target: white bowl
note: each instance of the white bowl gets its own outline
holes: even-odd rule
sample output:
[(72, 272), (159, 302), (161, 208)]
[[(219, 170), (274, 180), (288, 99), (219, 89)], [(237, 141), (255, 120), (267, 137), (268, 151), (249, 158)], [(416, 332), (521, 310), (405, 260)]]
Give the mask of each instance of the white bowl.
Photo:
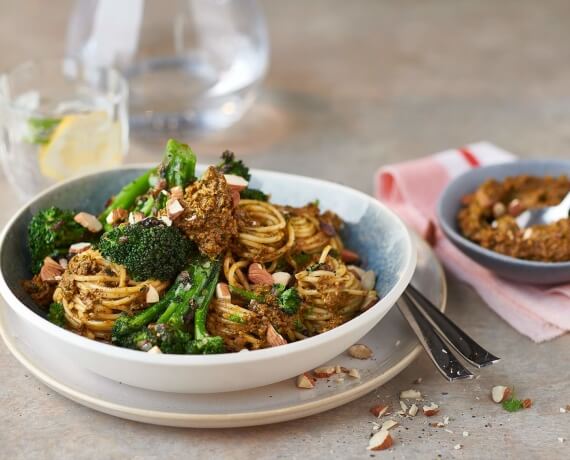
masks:
[(3, 232), (0, 243), (0, 291), (9, 307), (32, 326), (47, 348), (53, 350), (53, 360), (63, 353), (95, 373), (116, 381), (152, 390), (185, 393), (208, 393), (234, 391), (271, 384), (297, 375), (315, 367), (339, 354), (362, 337), (379, 322), (395, 303), (410, 281), (416, 265), (416, 251), (407, 229), (398, 217), (376, 200), (362, 193), (341, 185), (317, 179), (268, 171), (252, 170), (252, 185), (272, 194), (272, 202), (294, 205), (302, 205), (319, 198), (321, 208), (336, 211), (347, 223), (344, 237), (349, 248), (356, 250), (362, 257), (365, 265), (378, 274), (377, 289), (381, 297), (380, 301), (367, 311), (333, 330), (305, 340), (274, 348), (237, 353), (205, 356), (183, 355), (155, 355), (117, 347), (87, 339), (51, 324), (23, 290), (20, 283), (22, 279), (29, 278), (29, 257), (26, 247), (26, 228), (31, 216), (39, 210), (52, 205), (64, 208), (98, 213), (108, 197), (117, 192), (121, 186), (148, 169), (152, 165), (139, 165), (120, 168), (88, 175), (58, 184), (31, 200), (9, 222)]

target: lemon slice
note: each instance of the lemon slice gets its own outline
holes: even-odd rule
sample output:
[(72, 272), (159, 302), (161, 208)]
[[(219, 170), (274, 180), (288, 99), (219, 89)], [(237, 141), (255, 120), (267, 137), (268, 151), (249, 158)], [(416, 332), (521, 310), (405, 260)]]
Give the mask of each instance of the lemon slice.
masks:
[(76, 175), (98, 169), (115, 166), (121, 163), (122, 153), (121, 127), (118, 121), (112, 122), (107, 112), (98, 111), (85, 114), (77, 114), (67, 115), (63, 117), (51, 136), (48, 143), (40, 147), (39, 158), (39, 166), (43, 176), (56, 180), (61, 180)]

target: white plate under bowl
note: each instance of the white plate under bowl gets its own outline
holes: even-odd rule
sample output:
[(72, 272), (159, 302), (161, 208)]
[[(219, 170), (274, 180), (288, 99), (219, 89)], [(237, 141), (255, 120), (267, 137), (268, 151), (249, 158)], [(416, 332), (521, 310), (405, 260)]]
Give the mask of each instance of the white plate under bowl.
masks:
[[(343, 353), (329, 362), (360, 370), (361, 380), (346, 378), (341, 382), (333, 378), (329, 384), (321, 379), (314, 390), (297, 389), (292, 379), (250, 390), (213, 394), (183, 394), (152, 391), (121, 384), (88, 371), (64, 356), (55, 354), (41, 343), (31, 327), (10, 309), (2, 308), (0, 312), (0, 334), (10, 351), (36, 378), (64, 396), (90, 408), (122, 418), (160, 425), (201, 428), (216, 428), (260, 425), (296, 419), (325, 411), (349, 402), (369, 392), (388, 381), (408, 366), (420, 352), (421, 347), (398, 310), (393, 308), (361, 341), (374, 350), (374, 358), (370, 360), (356, 360)], [(447, 294), (445, 276), (434, 254), (427, 245), (416, 238), (419, 251), (417, 268), (413, 278), (413, 283), (443, 311), (445, 307)]]
[[(313, 178), (252, 169), (252, 185), (272, 195), (272, 201), (297, 206), (303, 205), (318, 198), (322, 208), (337, 212), (345, 221), (342, 236), (348, 247), (361, 254), (364, 266), (377, 273), (376, 289), (380, 295), (379, 301), (362, 314), (327, 332), (283, 346), (241, 353), (229, 353), (213, 355), (183, 355), (151, 354), (113, 346), (85, 338), (49, 323), (21, 286), (21, 280), (29, 277), (29, 252), (26, 247), (26, 228), (33, 214), (50, 206), (86, 211), (96, 215), (100, 212), (104, 202), (125, 184), (137, 177), (153, 165), (129, 166), (87, 175), (58, 184), (36, 197), (23, 207), (6, 226), (0, 244), (0, 291), (10, 308), (28, 325), (34, 329), (34, 336), (41, 337), (43, 346), (102, 376), (131, 385), (153, 390), (186, 393), (210, 393), (241, 390), (274, 383), (292, 377), (337, 355), (364, 336), (389, 312), (411, 279), (416, 263), (416, 250), (405, 225), (392, 211), (370, 196), (341, 185)], [(199, 166), (198, 174), (205, 168)]]

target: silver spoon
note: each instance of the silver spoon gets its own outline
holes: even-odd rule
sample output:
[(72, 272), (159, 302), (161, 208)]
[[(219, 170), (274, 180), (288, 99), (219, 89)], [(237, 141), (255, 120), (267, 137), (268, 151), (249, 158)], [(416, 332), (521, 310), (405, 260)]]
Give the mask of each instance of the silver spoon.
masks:
[(557, 206), (546, 207), (527, 210), (520, 214), (516, 219), (517, 224), (521, 229), (535, 225), (549, 224), (568, 217), (570, 212), (570, 191)]

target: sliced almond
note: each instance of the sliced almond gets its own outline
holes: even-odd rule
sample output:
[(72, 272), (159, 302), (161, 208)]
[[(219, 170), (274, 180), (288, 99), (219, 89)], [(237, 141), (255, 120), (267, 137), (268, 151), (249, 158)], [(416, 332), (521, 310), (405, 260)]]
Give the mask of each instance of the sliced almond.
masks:
[(498, 404), (510, 398), (512, 394), (512, 390), (509, 387), (505, 386), (497, 385), (499, 386), (494, 386), (491, 391), (491, 396), (493, 401)]
[(238, 191), (238, 192), (244, 189), (248, 186), (249, 182), (245, 179), (243, 177), (231, 174), (224, 174), (224, 177), (228, 186), (233, 189)]
[(43, 281), (55, 281), (61, 276), (64, 271), (64, 269), (60, 264), (50, 257), (46, 257), (43, 262), (43, 264), (40, 270), (40, 279)]
[(84, 212), (80, 212), (74, 216), (74, 220), (89, 231), (93, 233), (97, 233), (101, 231), (103, 227), (100, 221), (94, 215)]
[(404, 413), (404, 414), (408, 411), (408, 407), (405, 403), (405, 402), (400, 400), (399, 403), (401, 408)]
[(261, 264), (257, 263), (253, 263), (249, 265), (248, 272), (248, 279), (254, 284), (264, 284), (273, 285), (273, 279), (271, 275)]
[(372, 350), (367, 346), (363, 344), (356, 344), (351, 346), (348, 350), (349, 355), (354, 358), (363, 360), (371, 358), (373, 354)]
[(380, 429), (386, 431), (388, 431), (393, 428), (399, 425), (400, 424), (396, 421), (391, 419), (390, 420), (386, 420), (382, 425)]
[(81, 242), (70, 245), (69, 249), (69, 253), (72, 254), (78, 254), (82, 252), (86, 251), (91, 248), (91, 243), (85, 242)]
[(375, 281), (376, 277), (374, 272), (370, 270), (365, 272), (361, 279), (361, 283), (362, 287), (366, 290), (370, 290), (374, 289), (375, 285)]
[(291, 278), (290, 274), (286, 272), (276, 272), (271, 275), (273, 280), (273, 284), (280, 284), (284, 286), (287, 286)]
[(267, 330), (266, 336), (267, 342), (271, 347), (279, 346), (287, 344), (287, 342), (283, 337), (281, 334), (279, 334), (271, 324), (269, 324)]
[(437, 415), (439, 412), (439, 407), (436, 403), (432, 403), (428, 406), (423, 406), (422, 410), (423, 410), (424, 415), (429, 417)]
[(523, 408), (527, 409), (531, 407), (532, 407), (532, 400), (530, 399), (524, 399), (522, 403)]
[(313, 373), (316, 378), (328, 378), (334, 374), (335, 374), (335, 367), (331, 366), (322, 366), (324, 367), (320, 367), (313, 370)]
[(147, 351), (147, 353), (154, 354), (162, 354), (162, 353), (161, 349), (157, 346), (155, 345)]
[(127, 210), (120, 208), (116, 208), (118, 209), (114, 209), (108, 214), (106, 218), (106, 222), (111, 225), (114, 225), (123, 221), (128, 218), (128, 216), (129, 212)]
[(178, 199), (171, 199), (167, 201), (166, 205), (166, 209), (168, 217), (173, 221), (177, 219), (180, 215), (182, 215), (184, 211), (184, 207), (181, 204)]
[(369, 441), (368, 450), (378, 451), (383, 450), (390, 448), (393, 444), (393, 440), (389, 432), (387, 431), (380, 430), (371, 437)]
[(148, 304), (157, 303), (160, 299), (159, 294), (155, 287), (149, 284), (148, 289), (146, 295), (146, 303)]
[(307, 389), (311, 389), (315, 387), (315, 380), (310, 374), (306, 373), (299, 375), (296, 380), (296, 385), (298, 388)]
[(231, 295), (228, 284), (223, 282), (219, 282), (216, 286), (216, 298), (219, 300), (227, 302), (231, 302)]
[(421, 392), (413, 389), (408, 389), (410, 390), (405, 390), (401, 392), (400, 393), (400, 399), (410, 399), (421, 400), (422, 398)]
[(165, 215), (161, 215), (163, 216), (160, 216), (160, 220), (168, 226), (172, 226), (172, 219)]
[(408, 415), (414, 417), (417, 415), (418, 411), (418, 407), (415, 403), (411, 405), (408, 411)]

